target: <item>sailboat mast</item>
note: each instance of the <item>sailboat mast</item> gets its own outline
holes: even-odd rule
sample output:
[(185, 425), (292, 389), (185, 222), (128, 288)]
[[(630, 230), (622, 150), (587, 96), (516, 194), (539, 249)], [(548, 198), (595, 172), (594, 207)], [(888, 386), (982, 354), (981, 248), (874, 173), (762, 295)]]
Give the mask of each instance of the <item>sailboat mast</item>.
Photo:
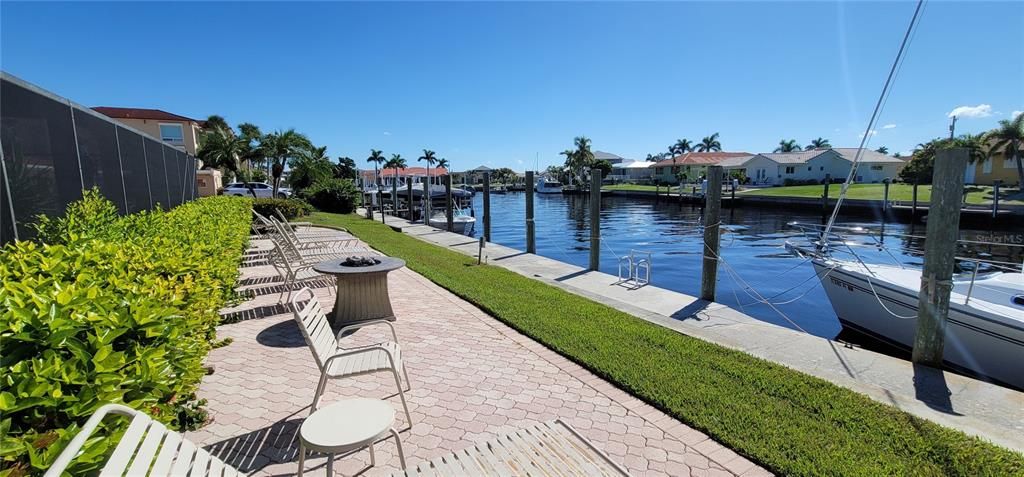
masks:
[(824, 230), (819, 248), (827, 247), (828, 238), (846, 194), (856, 175), (857, 168), (862, 156), (864, 147), (869, 139), (873, 128), (899, 66), (924, 3), (924, 0), (918, 0), (914, 13), (908, 26), (895, 59), (894, 59), (881, 93), (876, 103), (874, 110), (867, 126), (862, 136), (861, 141), (847, 177), (842, 186), (836, 205)]

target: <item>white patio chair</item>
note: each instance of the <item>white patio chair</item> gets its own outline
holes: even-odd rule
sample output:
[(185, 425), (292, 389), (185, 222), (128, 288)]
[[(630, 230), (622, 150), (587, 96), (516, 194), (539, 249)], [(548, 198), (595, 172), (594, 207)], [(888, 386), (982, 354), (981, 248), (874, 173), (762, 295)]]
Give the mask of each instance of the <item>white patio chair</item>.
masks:
[(275, 241), (267, 256), (268, 263), (273, 266), (283, 280), (283, 285), (287, 291), (287, 298), (282, 295), (279, 299), (284, 298), (287, 302), (293, 295), (295, 284), (319, 279), (326, 280), (330, 288), (336, 293), (336, 280), (331, 276), (322, 274), (313, 269), (315, 265), (327, 258), (321, 257), (303, 257), (299, 254), (284, 247)]
[(144, 413), (120, 404), (108, 404), (101, 407), (94, 413), (46, 472), (43, 477), (60, 477), (79, 454), (84, 445), (106, 416), (113, 414), (130, 417), (131, 421), (112, 454), (100, 472), (100, 476), (136, 476), (155, 475), (236, 477), (244, 474), (186, 439), (180, 433), (170, 430)]
[(392, 477), (412, 477), (416, 476), (453, 477), (485, 475), (506, 476), (629, 476), (627, 471), (563, 421), (555, 420), (518, 430), (513, 433), (448, 454), (392, 474)]
[[(412, 388), (402, 359), (402, 355), (394, 325), (388, 320), (372, 320), (345, 326), (335, 334), (318, 299), (310, 288), (305, 287), (293, 296), (291, 301), (294, 316), (321, 372), (321, 376), (315, 392), (311, 407), (311, 414), (316, 411), (328, 379), (337, 379), (384, 371), (390, 371), (393, 375), (398, 392), (406, 417), (408, 425), (412, 427), (412, 419), (404, 393)], [(361, 346), (346, 347), (342, 345), (342, 337), (347, 333), (364, 327), (384, 325), (390, 328), (393, 341)], [(300, 308), (299, 303), (304, 295), (308, 295), (308, 301)], [(403, 389), (400, 371), (404, 377), (406, 388)]]
[[(330, 234), (331, 232), (312, 230), (300, 230), (304, 228), (308, 229), (315, 225), (310, 222), (293, 222), (288, 220), (280, 210), (275, 208), (274, 213), (281, 222), (288, 226), (299, 235), (308, 234)], [(348, 230), (342, 227), (334, 227), (330, 230), (335, 230), (348, 233)]]
[(342, 238), (335, 235), (334, 238), (316, 239), (300, 239), (287, 225), (272, 217), (269, 220), (277, 234), (284, 240), (290, 243), (292, 247), (304, 254), (321, 254), (349, 253), (355, 251), (362, 251), (366, 249), (359, 246), (359, 241), (353, 237), (347, 238)]

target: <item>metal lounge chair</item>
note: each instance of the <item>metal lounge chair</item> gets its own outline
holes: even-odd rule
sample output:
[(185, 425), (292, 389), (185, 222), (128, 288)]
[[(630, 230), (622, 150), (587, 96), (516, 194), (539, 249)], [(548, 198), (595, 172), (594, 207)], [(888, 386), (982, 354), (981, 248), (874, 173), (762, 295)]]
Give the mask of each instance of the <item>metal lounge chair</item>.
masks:
[[(298, 234), (328, 234), (331, 232), (324, 232), (313, 230), (300, 230), (304, 228), (312, 228), (314, 225), (310, 222), (292, 222), (287, 219), (280, 210), (275, 208), (274, 213), (280, 221), (291, 228)], [(340, 227), (336, 227), (331, 230), (337, 230), (343, 232), (348, 233), (347, 229)]]
[(329, 287), (336, 292), (336, 282), (333, 278), (315, 271), (314, 266), (322, 261), (323, 257), (306, 258), (297, 253), (275, 242), (267, 257), (268, 263), (274, 267), (283, 280), (284, 289), (288, 291), (287, 297), (279, 297), (287, 300), (291, 300), (296, 283), (305, 282), (311, 280), (323, 279), (327, 281)]
[(105, 417), (112, 414), (130, 417), (131, 421), (112, 454), (100, 472), (100, 476), (136, 476), (155, 475), (236, 477), (246, 475), (187, 440), (180, 433), (170, 430), (144, 413), (123, 405), (108, 404), (99, 408), (87, 421), (81, 430), (61, 453), (53, 464), (45, 473), (43, 477), (60, 477), (79, 454), (87, 441)]
[(629, 476), (628, 472), (563, 421), (556, 420), (529, 427), (501, 437), (424, 462), (393, 474), (392, 477), (493, 475), (502, 476)]
[[(337, 379), (384, 371), (390, 371), (393, 375), (408, 425), (412, 427), (412, 419), (404, 393), (411, 389), (407, 371), (402, 360), (402, 354), (394, 326), (389, 320), (372, 320), (342, 327), (335, 336), (323, 308), (311, 289), (304, 287), (291, 299), (294, 317), (313, 355), (321, 374), (311, 406), (311, 414), (316, 411), (328, 379)], [(390, 328), (393, 341), (378, 343), (366, 346), (346, 347), (342, 345), (342, 337), (347, 333), (368, 326), (386, 325)], [(308, 294), (308, 300), (303, 306), (299, 304), (303, 297)], [(403, 389), (400, 373), (404, 376), (406, 388)]]

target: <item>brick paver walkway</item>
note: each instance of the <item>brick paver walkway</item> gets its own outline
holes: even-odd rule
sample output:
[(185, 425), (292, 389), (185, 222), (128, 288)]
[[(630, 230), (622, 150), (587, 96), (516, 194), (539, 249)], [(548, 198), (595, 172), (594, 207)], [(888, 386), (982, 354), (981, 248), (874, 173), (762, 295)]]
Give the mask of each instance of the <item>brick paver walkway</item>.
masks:
[[(385, 373), (329, 382), (323, 403), (354, 396), (387, 398), (394, 404), (408, 464), (428, 460), (527, 425), (559, 418), (565, 420), (635, 475), (768, 475), (768, 472), (702, 434), (628, 395), (577, 365), (524, 336), (410, 270), (404, 269), (391, 273), (390, 288), (399, 337), (413, 387), (407, 396), (415, 425), (408, 430), (391, 375)], [(280, 294), (273, 292), (274, 270), (257, 259), (242, 269), (244, 288), (257, 289), (257, 297), (224, 312), (240, 321), (218, 327), (219, 337), (233, 337), (231, 345), (213, 350), (207, 362), (216, 369), (201, 385), (200, 397), (206, 399), (214, 422), (188, 436), (240, 470), (257, 475), (292, 475), (297, 469), (297, 430), (307, 414), (319, 373), (288, 308), (279, 305)], [(398, 460), (394, 443), (389, 439), (377, 444), (377, 467), (370, 468), (366, 450), (338, 457), (334, 468), (339, 475), (383, 475), (397, 470)], [(325, 475), (324, 457), (307, 458), (307, 475)], [(327, 308), (334, 302), (329, 287), (314, 289)], [(367, 340), (376, 337), (370, 332), (359, 332), (354, 339)]]

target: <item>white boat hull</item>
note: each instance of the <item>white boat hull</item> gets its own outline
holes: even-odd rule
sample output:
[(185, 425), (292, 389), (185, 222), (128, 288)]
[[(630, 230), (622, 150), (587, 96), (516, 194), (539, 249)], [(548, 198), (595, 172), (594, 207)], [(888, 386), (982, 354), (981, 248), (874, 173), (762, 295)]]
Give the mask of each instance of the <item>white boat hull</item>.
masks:
[[(986, 376), (1024, 390), (1024, 322), (1006, 297), (1008, 307), (999, 302), (990, 302), (982, 300), (966, 301), (965, 282), (954, 286), (947, 323), (944, 359), (950, 367)], [(896, 282), (870, 276), (855, 267), (833, 267), (834, 263), (815, 259), (813, 263), (816, 271), (839, 319), (844, 326), (872, 336), (905, 349), (912, 349), (916, 330), (916, 318), (918, 306), (918, 288), (911, 286), (912, 280), (903, 279)], [(1015, 275), (1006, 274), (1014, 280), (1012, 287), (1020, 286)], [(916, 271), (916, 283), (920, 283), (920, 271)], [(901, 270), (904, 275), (915, 273)]]
[[(453, 233), (465, 234), (472, 230), (476, 220), (473, 216), (455, 216), (453, 219)], [(447, 229), (447, 218), (444, 216), (434, 216), (429, 221), (429, 225), (436, 228)]]

